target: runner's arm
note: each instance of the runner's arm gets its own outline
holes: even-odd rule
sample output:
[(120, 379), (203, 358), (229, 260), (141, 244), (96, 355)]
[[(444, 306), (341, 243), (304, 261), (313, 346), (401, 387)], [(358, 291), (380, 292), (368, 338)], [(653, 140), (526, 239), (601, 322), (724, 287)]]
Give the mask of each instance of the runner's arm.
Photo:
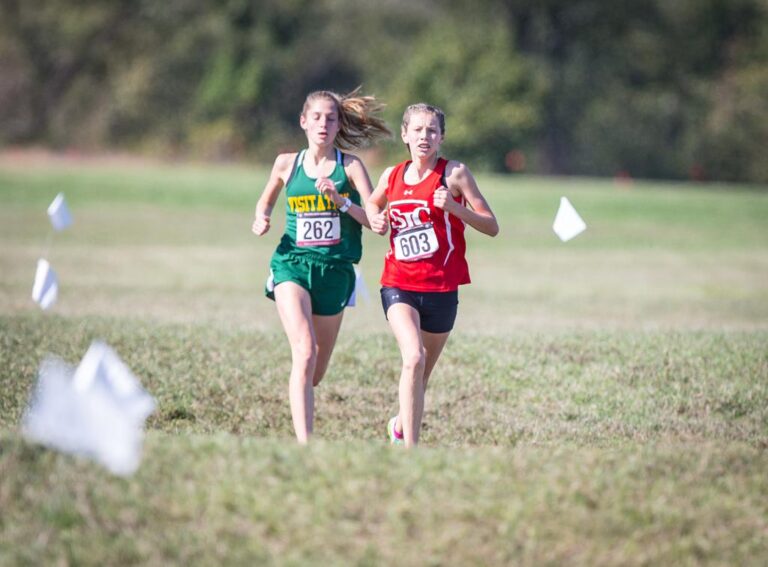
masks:
[[(436, 207), (443, 209), (452, 214), (482, 233), (495, 237), (499, 231), (498, 223), (494, 214), (478, 187), (476, 181), (469, 169), (462, 162), (450, 161), (446, 169), (446, 179), (447, 189), (441, 188), (435, 192), (434, 202)], [(469, 207), (464, 206), (448, 196), (463, 196)]]
[[(370, 224), (364, 207), (373, 190), (371, 181), (367, 171), (362, 161), (357, 156), (348, 156), (349, 162), (345, 167), (346, 174), (352, 184), (359, 193), (361, 197), (362, 207), (352, 204), (346, 213), (351, 216), (359, 223), (363, 226), (370, 228)], [(341, 203), (336, 203), (337, 207), (344, 204), (343, 200)]]
[(383, 172), (376, 187), (367, 200), (365, 204), (366, 211), (372, 231), (382, 235), (386, 234), (388, 227), (388, 221), (386, 217), (386, 205), (387, 203), (386, 192), (390, 176), (393, 168), (389, 167)]
[(269, 178), (255, 208), (254, 219), (251, 231), (260, 236), (268, 232), (270, 225), (270, 219), (272, 210), (282, 188), (291, 172), (296, 155), (295, 153), (279, 154), (275, 160)]

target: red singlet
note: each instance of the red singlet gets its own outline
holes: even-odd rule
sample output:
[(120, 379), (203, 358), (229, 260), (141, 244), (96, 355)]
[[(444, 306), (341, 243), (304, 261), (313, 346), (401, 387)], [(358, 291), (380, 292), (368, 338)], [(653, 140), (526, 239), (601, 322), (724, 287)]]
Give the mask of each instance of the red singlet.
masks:
[[(469, 271), (465, 256), (464, 222), (433, 205), (433, 194), (442, 184), (447, 161), (440, 157), (433, 171), (422, 181), (416, 185), (407, 185), (404, 180), (404, 173), (411, 160), (396, 165), (390, 175), (386, 192), (390, 227), (390, 249), (386, 255), (381, 282), (383, 286), (400, 288), (404, 290), (434, 292), (454, 291), (461, 285), (470, 283)], [(463, 198), (453, 197), (455, 201), (463, 204)]]

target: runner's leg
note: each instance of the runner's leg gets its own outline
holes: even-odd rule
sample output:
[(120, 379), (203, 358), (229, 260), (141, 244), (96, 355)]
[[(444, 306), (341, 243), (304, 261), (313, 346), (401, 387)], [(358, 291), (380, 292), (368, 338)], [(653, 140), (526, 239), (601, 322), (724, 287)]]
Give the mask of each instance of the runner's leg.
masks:
[(421, 330), (422, 341), (426, 352), (424, 378), (423, 377), (424, 389), (426, 391), (429, 379), (437, 361), (450, 335), (450, 331), (443, 333), (432, 333)]
[(316, 386), (320, 383), (327, 369), (328, 364), (335, 345), (343, 317), (343, 311), (338, 314), (330, 316), (325, 316), (313, 315), (312, 319), (315, 332), (317, 348), (317, 355), (315, 369), (313, 377), (313, 385)]
[(402, 428), (406, 448), (418, 443), (420, 429), (423, 411), (424, 393), (424, 386), (423, 379), (425, 367), (425, 352), (421, 337), (419, 315), (416, 309), (404, 303), (395, 303), (388, 308), (387, 318), (394, 334), (400, 350), (403, 364), (399, 384), (399, 396), (400, 408), (398, 421)]
[(316, 340), (313, 325), (309, 292), (294, 282), (287, 281), (277, 285), (274, 292), (277, 309), (291, 348), (292, 364), (289, 386), (289, 399), (293, 424), (297, 440), (303, 444), (307, 442), (313, 428), (313, 414), (314, 398), (312, 381), (316, 366), (317, 356)]

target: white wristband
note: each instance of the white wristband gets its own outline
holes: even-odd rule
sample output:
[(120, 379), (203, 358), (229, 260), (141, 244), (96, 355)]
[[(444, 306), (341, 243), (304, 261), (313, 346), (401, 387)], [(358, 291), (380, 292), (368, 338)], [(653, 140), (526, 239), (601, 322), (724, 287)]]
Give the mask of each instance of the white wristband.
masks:
[(344, 204), (340, 207), (339, 206), (339, 211), (342, 213), (346, 213), (352, 205), (352, 203), (350, 199), (349, 198), (345, 198)]

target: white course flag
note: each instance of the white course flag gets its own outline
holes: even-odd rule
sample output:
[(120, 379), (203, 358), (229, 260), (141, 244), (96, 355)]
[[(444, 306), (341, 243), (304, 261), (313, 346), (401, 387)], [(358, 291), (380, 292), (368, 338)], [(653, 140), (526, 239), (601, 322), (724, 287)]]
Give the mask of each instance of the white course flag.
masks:
[(136, 471), (141, 461), (144, 421), (155, 408), (155, 401), (140, 385), (136, 378), (110, 347), (101, 342), (94, 341), (76, 370), (56, 357), (48, 357), (41, 364), (38, 383), (22, 422), (22, 434), (28, 439), (68, 453), (86, 456), (100, 463), (116, 475), (129, 475)]
[(57, 231), (61, 231), (72, 225), (72, 218), (63, 193), (59, 193), (49, 206), (47, 211), (53, 228)]
[(54, 304), (58, 296), (58, 282), (56, 274), (47, 260), (40, 258), (38, 261), (32, 293), (32, 299), (39, 304), (42, 309), (46, 310)]
[(356, 301), (358, 294), (366, 303), (370, 301), (370, 295), (362, 274), (362, 271), (356, 266), (353, 267), (356, 275), (355, 286), (347, 304), (347, 307), (353, 307), (356, 305)]
[(586, 224), (580, 216), (567, 198), (561, 197), (560, 205), (553, 224), (553, 230), (562, 241), (565, 242), (575, 237), (586, 229)]

